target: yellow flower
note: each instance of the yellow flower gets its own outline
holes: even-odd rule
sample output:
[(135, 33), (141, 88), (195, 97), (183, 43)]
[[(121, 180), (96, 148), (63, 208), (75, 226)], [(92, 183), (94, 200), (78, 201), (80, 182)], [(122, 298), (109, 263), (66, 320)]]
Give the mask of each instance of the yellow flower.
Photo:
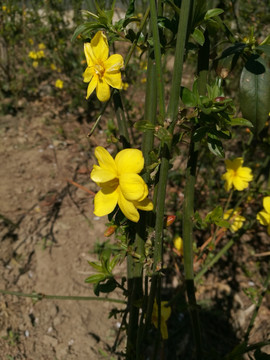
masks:
[(40, 50), (44, 50), (46, 47), (44, 43), (40, 43), (39, 45), (38, 43), (38, 47)]
[(98, 31), (93, 38), (90, 43), (84, 43), (84, 51), (88, 67), (86, 69), (83, 74), (84, 82), (89, 82), (86, 99), (88, 98), (96, 88), (96, 93), (99, 100), (104, 102), (110, 99), (110, 86), (117, 89), (122, 89), (122, 82), (120, 69), (124, 66), (123, 57), (118, 54), (114, 54), (109, 57), (109, 48), (106, 36), (104, 35), (102, 31)]
[(183, 255), (183, 241), (181, 237), (180, 236), (176, 236), (174, 239), (173, 244), (174, 242), (174, 248), (179, 251), (180, 254)]
[(127, 90), (129, 86), (130, 85), (126, 82), (123, 82), (122, 84), (122, 88), (123, 90)]
[[(168, 339), (168, 331), (166, 322), (169, 318), (171, 314), (171, 309), (169, 306), (165, 306), (169, 303), (166, 301), (161, 301), (161, 310), (160, 329), (163, 340)], [(158, 306), (156, 300), (155, 301), (153, 305), (152, 318), (152, 322), (157, 329), (158, 327)]]
[(32, 51), (31, 50), (28, 54), (29, 57), (35, 60), (36, 58), (37, 60), (37, 57), (36, 52)]
[(63, 87), (63, 81), (59, 79), (57, 79), (55, 83), (55, 87), (59, 88), (60, 89), (64, 88)]
[(269, 236), (270, 234), (270, 196), (268, 196), (263, 198), (263, 204), (264, 210), (260, 211), (257, 215), (257, 219), (260, 223), (262, 225), (267, 226), (267, 231)]
[(56, 71), (54, 70), (58, 70), (57, 69), (56, 65), (52, 63), (51, 65), (50, 63), (50, 66), (51, 70)]
[(38, 59), (45, 57), (44, 52), (45, 51), (41, 50), (37, 52), (36, 51), (36, 55)]
[(28, 41), (32, 46), (34, 42), (32, 38), (29, 38)]
[(236, 190), (241, 191), (248, 187), (248, 183), (253, 180), (252, 170), (250, 168), (246, 167), (242, 167), (243, 162), (243, 158), (240, 157), (233, 160), (225, 160), (226, 167), (227, 171), (226, 173), (222, 175), (222, 179), (225, 180), (225, 191), (229, 191), (233, 186)]
[(2, 7), (2, 11), (6, 11), (7, 9), (7, 8), (4, 4)]
[(141, 151), (136, 149), (125, 149), (119, 152), (114, 159), (105, 148), (98, 146), (95, 150), (95, 155), (98, 161), (99, 165), (94, 165), (90, 177), (95, 182), (102, 188), (95, 196), (94, 201), (94, 214), (97, 216), (103, 216), (112, 212), (118, 204), (124, 215), (130, 220), (134, 222), (138, 222), (140, 217), (137, 209), (148, 211), (153, 210), (153, 203), (147, 198), (148, 192), (147, 186), (142, 178), (138, 175), (142, 170), (144, 166), (144, 159)]
[(229, 219), (230, 225), (230, 230), (233, 232), (237, 232), (243, 225), (246, 219), (246, 218), (240, 215), (241, 208), (237, 208), (234, 212), (233, 209), (230, 209), (225, 212), (223, 216), (224, 220), (225, 220)]
[(34, 68), (37, 68), (38, 66), (38, 61), (33, 61), (33, 63), (32, 64)]

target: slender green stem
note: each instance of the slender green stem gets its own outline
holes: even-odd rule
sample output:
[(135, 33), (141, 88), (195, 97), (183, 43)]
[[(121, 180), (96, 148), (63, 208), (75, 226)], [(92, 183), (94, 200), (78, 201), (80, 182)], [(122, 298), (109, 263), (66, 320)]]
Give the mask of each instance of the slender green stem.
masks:
[(165, 100), (164, 83), (162, 67), (161, 60), (161, 48), (159, 34), (157, 18), (157, 13), (156, 4), (155, 0), (150, 0), (150, 10), (151, 28), (153, 36), (154, 49), (156, 65), (157, 85), (157, 91), (159, 102), (159, 109), (161, 121), (162, 125), (165, 117)]
[[(183, 0), (181, 9), (181, 13), (177, 36), (175, 60), (170, 98), (168, 108), (167, 117), (170, 121), (170, 125), (169, 130), (172, 136), (177, 119), (179, 99), (183, 65), (184, 57), (184, 52), (187, 33), (188, 19), (190, 12), (191, 1)], [(156, 216), (155, 237), (154, 260), (154, 272), (160, 268), (162, 261), (162, 247), (163, 225), (163, 221), (165, 205), (166, 189), (169, 166), (170, 155), (172, 144), (172, 137), (168, 140), (163, 142), (161, 150), (161, 161), (159, 177), (159, 182), (157, 188), (157, 197)], [(157, 69), (161, 65), (157, 63)]]
[(264, 297), (267, 291), (269, 286), (270, 276), (270, 271), (269, 271), (268, 275), (263, 285), (263, 290), (260, 295), (255, 309), (254, 311), (248, 327), (247, 331), (245, 335), (245, 341), (248, 342), (250, 334), (251, 331), (254, 325), (255, 320), (257, 316), (261, 305)]
[(133, 52), (135, 49), (137, 45), (138, 40), (140, 36), (141, 32), (143, 29), (145, 25), (147, 19), (149, 15), (150, 9), (150, 7), (148, 7), (141, 22), (140, 26), (138, 30), (136, 38), (131, 47), (126, 57), (124, 63), (125, 68), (129, 62)]
[[(154, 125), (156, 124), (157, 100), (156, 72), (156, 67), (154, 61), (152, 57), (153, 53), (150, 53), (148, 58), (147, 73), (146, 93), (145, 106), (145, 110), (144, 119)], [(150, 174), (149, 170), (147, 168), (151, 163), (150, 153), (153, 149), (154, 137), (154, 130), (146, 130), (143, 135), (142, 144), (142, 150), (145, 162), (145, 166), (146, 172), (144, 179), (147, 183), (149, 182)]]
[(189, 152), (189, 156), (186, 173), (186, 183), (184, 195), (183, 218), (183, 242), (184, 258), (185, 280), (190, 313), (193, 333), (195, 343), (196, 357), (198, 360), (202, 358), (202, 349), (199, 318), (195, 294), (193, 266), (193, 226), (194, 204), (194, 194), (196, 178), (196, 171), (198, 152), (192, 140), (191, 140)]
[(124, 148), (130, 147), (130, 140), (128, 131), (127, 122), (124, 110), (120, 92), (116, 89), (113, 94), (113, 99), (115, 110), (117, 120), (120, 136), (120, 140), (122, 143)]
[(98, 297), (80, 296), (72, 296), (52, 295), (48, 295), (41, 293), (25, 293), (13, 291), (4, 290), (0, 289), (1, 294), (17, 296), (18, 297), (25, 297), (32, 298), (35, 300), (41, 300), (45, 299), (56, 300), (66, 300), (87, 301), (97, 301), (112, 302), (126, 304), (126, 301), (118, 299), (102, 297)]
[(203, 267), (203, 268), (195, 277), (195, 283), (199, 283), (198, 282), (207, 271), (223, 256), (229, 249), (234, 243), (234, 241), (232, 238), (218, 253), (207, 265)]
[(184, 60), (185, 52), (185, 46), (188, 33), (188, 27), (189, 19), (192, 8), (192, 0), (183, 0), (182, 3), (177, 36), (175, 54), (175, 60), (173, 73), (172, 84), (170, 93), (170, 97), (167, 112), (167, 118), (170, 123), (174, 123), (177, 119), (180, 91)]

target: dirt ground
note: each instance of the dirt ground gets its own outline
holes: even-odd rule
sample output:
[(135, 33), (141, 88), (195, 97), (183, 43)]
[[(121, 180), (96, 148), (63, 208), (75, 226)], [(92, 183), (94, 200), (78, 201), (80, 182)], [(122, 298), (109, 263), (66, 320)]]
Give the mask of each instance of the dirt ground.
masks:
[[(104, 241), (105, 219), (94, 217), (92, 199), (89, 194), (68, 183), (66, 179), (73, 180), (90, 189), (96, 186), (88, 179), (93, 160), (92, 151), (96, 144), (95, 140), (86, 138), (90, 128), (86, 123), (81, 124), (76, 120), (76, 116), (63, 112), (64, 107), (49, 97), (33, 103), (15, 116), (8, 115), (0, 117), (0, 145), (1, 167), (0, 171), (1, 215), (0, 221), (1, 241), (0, 266), (0, 288), (19, 292), (63, 295), (94, 296), (91, 285), (84, 283), (85, 278), (90, 275), (91, 269), (86, 260), (96, 259), (93, 253), (95, 243)], [(108, 319), (108, 314), (115, 304), (104, 302), (45, 300), (35, 302), (30, 298), (20, 298), (9, 295), (0, 295), (0, 359), (56, 360), (65, 359), (103, 359), (102, 351), (113, 344), (117, 329), (117, 320)], [(101, 144), (103, 137), (100, 133)]]
[[(105, 136), (99, 129), (94, 138), (86, 138), (91, 126), (85, 122), (78, 122), (78, 116), (66, 112), (65, 105), (50, 97), (29, 104), (23, 103), (22, 110), (15, 115), (3, 115), (0, 120), (0, 155), (1, 159), (0, 176), (1, 209), (0, 214), (1, 247), (0, 258), (0, 289), (29, 293), (86, 296), (94, 296), (91, 285), (84, 283), (85, 278), (90, 275), (91, 269), (86, 261), (96, 259), (93, 253), (94, 245), (98, 242), (103, 242), (106, 219), (94, 218), (92, 199), (90, 195), (67, 182), (72, 180), (94, 191), (96, 186), (88, 179), (93, 160), (93, 150), (97, 143), (105, 146)], [(55, 360), (86, 360), (111, 358), (108, 349), (113, 345), (119, 324), (117, 319), (108, 319), (109, 311), (117, 305), (107, 302), (50, 300), (34, 301), (30, 298), (26, 298), (9, 295), (0, 295), (0, 359)], [(212, 273), (199, 288), (198, 298), (211, 301), (226, 299), (227, 303), (219, 305), (232, 329), (232, 340), (241, 339), (249, 322), (254, 306), (243, 293), (243, 288), (251, 286), (240, 268), (232, 269), (224, 259), (218, 267), (223, 269), (222, 276)], [(250, 338), (251, 343), (269, 339), (270, 329), (269, 297), (265, 296)], [(250, 237), (242, 239), (237, 251), (232, 256), (245, 258), (247, 266), (251, 272), (255, 262), (251, 255), (253, 247)], [(223, 324), (211, 309), (203, 315), (204, 323), (212, 325), (207, 330), (214, 335)], [(269, 249), (269, 237), (264, 233), (258, 235), (261, 252)], [(263, 349), (270, 354), (269, 347)], [(227, 315), (224, 308), (229, 309)]]

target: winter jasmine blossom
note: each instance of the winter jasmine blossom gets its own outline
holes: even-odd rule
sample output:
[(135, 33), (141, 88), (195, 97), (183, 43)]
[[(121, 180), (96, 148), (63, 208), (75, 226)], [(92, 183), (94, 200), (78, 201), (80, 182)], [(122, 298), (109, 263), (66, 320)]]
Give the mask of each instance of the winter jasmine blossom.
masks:
[(90, 43), (84, 43), (84, 50), (88, 67), (86, 69), (83, 74), (84, 82), (89, 82), (86, 99), (88, 98), (96, 88), (96, 93), (99, 100), (104, 102), (110, 99), (110, 86), (117, 89), (122, 89), (122, 82), (120, 69), (122, 68), (124, 64), (122, 55), (114, 54), (109, 57), (109, 48), (106, 36), (102, 31), (98, 31), (93, 38)]
[(264, 197), (263, 202), (263, 204), (264, 210), (260, 211), (257, 215), (257, 219), (260, 223), (262, 225), (267, 226), (267, 231), (269, 236), (270, 234), (270, 196), (266, 196), (268, 197)]
[(240, 215), (241, 208), (237, 208), (236, 210), (230, 209), (225, 212), (223, 217), (224, 217), (225, 220), (229, 219), (230, 224), (231, 222), (230, 229), (233, 232), (237, 232), (243, 225), (246, 219), (246, 218)]
[(144, 159), (141, 151), (136, 149), (125, 149), (119, 152), (114, 159), (105, 148), (98, 146), (95, 150), (95, 155), (98, 161), (99, 165), (94, 165), (90, 176), (93, 181), (96, 182), (101, 189), (95, 196), (94, 201), (94, 214), (97, 216), (103, 216), (112, 212), (118, 204), (124, 215), (130, 220), (134, 222), (138, 222), (140, 217), (139, 213), (137, 209), (148, 211), (153, 210), (153, 203), (147, 198), (148, 192), (148, 188), (146, 184), (139, 174), (142, 170), (144, 166)]
[(242, 167), (243, 162), (243, 158), (240, 157), (233, 160), (225, 160), (226, 167), (227, 171), (226, 173), (222, 175), (222, 179), (225, 180), (225, 191), (229, 191), (233, 186), (235, 190), (241, 191), (248, 187), (248, 183), (253, 180), (253, 176), (252, 171), (250, 168), (246, 167)]
[[(169, 318), (171, 314), (171, 309), (168, 305), (167, 307), (168, 302), (166, 301), (161, 301), (161, 312), (160, 327), (161, 335), (164, 340), (168, 339), (168, 331), (166, 322)], [(153, 305), (152, 318), (152, 322), (157, 329), (158, 327), (158, 306), (156, 300), (155, 301)]]

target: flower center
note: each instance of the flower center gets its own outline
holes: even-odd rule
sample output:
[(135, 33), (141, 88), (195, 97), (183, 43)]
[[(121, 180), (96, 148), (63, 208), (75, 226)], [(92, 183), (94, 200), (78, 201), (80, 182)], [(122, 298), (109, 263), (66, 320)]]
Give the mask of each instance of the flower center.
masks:
[(95, 64), (94, 68), (95, 72), (99, 77), (103, 77), (105, 70), (104, 66), (102, 65), (104, 64)]

